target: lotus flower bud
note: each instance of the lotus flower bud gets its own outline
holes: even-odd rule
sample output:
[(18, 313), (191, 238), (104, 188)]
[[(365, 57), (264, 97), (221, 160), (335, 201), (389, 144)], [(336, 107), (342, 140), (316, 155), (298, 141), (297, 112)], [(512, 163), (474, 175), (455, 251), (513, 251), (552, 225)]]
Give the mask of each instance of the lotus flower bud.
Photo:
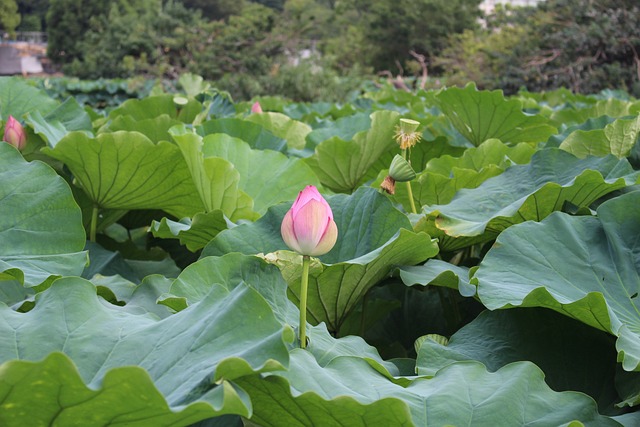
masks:
[(251, 113), (257, 114), (258, 113), (263, 113), (263, 111), (259, 102), (256, 101), (252, 106), (251, 109)]
[(301, 192), (284, 218), (281, 225), (281, 233), (284, 241), (289, 248), (302, 255), (311, 256), (320, 256), (330, 251), (336, 243), (338, 233), (337, 226), (333, 219), (333, 214), (329, 205), (314, 186), (309, 185)]
[(26, 134), (20, 122), (11, 116), (10, 115), (5, 125), (5, 129), (3, 139), (6, 142), (14, 146), (20, 151), (22, 151), (26, 145)]

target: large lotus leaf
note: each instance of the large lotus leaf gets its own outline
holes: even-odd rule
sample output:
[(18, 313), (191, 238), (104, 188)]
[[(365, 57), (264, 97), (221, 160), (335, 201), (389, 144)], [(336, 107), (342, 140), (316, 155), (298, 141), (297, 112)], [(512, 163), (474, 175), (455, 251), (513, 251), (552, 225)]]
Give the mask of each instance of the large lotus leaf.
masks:
[(21, 78), (11, 77), (0, 77), (0, 119), (6, 121), (10, 114), (17, 119), (21, 119), (26, 113), (37, 111), (44, 114), (56, 108), (57, 102), (50, 97), (44, 92), (34, 87)]
[(539, 151), (534, 154), (530, 164), (512, 166), (500, 175), (487, 180), (475, 189), (461, 189), (449, 204), (428, 206), (424, 208), (430, 217), (436, 217), (436, 226), (452, 236), (476, 236), (486, 232), (499, 232), (513, 224), (529, 220), (541, 220), (554, 211), (562, 209), (565, 203), (569, 202), (578, 207), (588, 206), (597, 199), (615, 190), (620, 189), (638, 182), (640, 174), (634, 171), (625, 159), (620, 160), (612, 156), (580, 159), (562, 150), (553, 148)]
[(29, 287), (51, 282), (56, 276), (79, 275), (87, 261), (86, 253), (82, 252), (85, 242), (85, 236), (80, 209), (75, 202), (68, 184), (49, 166), (39, 161), (26, 162), (17, 150), (9, 144), (1, 143), (0, 148), (0, 232), (0, 280), (3, 285), (16, 287), (5, 282), (14, 280)]
[(512, 362), (527, 360), (533, 362), (544, 371), (546, 383), (556, 391), (574, 390), (588, 394), (598, 401), (601, 411), (605, 409), (610, 411), (619, 399), (614, 386), (616, 371), (616, 353), (612, 336), (549, 310), (532, 308), (508, 310), (485, 311), (470, 323), (452, 335), (446, 346), (428, 338), (418, 350), (417, 371), (419, 375), (435, 375), (437, 371), (458, 361), (471, 360), (480, 361), (492, 372)]
[(588, 131), (602, 129), (616, 119), (606, 116), (601, 116), (596, 118), (591, 118), (580, 124), (568, 126), (564, 128), (563, 132), (552, 136), (549, 139), (545, 145), (545, 147), (559, 147), (562, 142), (572, 133), (577, 130)]
[(564, 108), (557, 111), (550, 117), (556, 122), (566, 124), (578, 124), (583, 123), (589, 119), (605, 116), (616, 118), (623, 117), (632, 114), (633, 103), (613, 98), (609, 99), (601, 100), (589, 105), (585, 106), (585, 104), (579, 103), (573, 108)]
[[(256, 289), (270, 305), (276, 318), (284, 325), (297, 325), (299, 321), (299, 310), (287, 297), (287, 286), (278, 268), (259, 257), (233, 253), (218, 257), (206, 257), (191, 265), (173, 282), (169, 293), (161, 297), (160, 303), (178, 311), (182, 310), (206, 297), (213, 283), (219, 284), (230, 290), (242, 284), (248, 284)], [(364, 357), (371, 364), (387, 375), (399, 375), (398, 371), (393, 364), (382, 360), (376, 350), (359, 337), (351, 336), (338, 339), (331, 336), (324, 325), (309, 326), (308, 333), (310, 344), (308, 349), (323, 367), (337, 357), (346, 356)]]
[(569, 135), (560, 145), (560, 148), (565, 150), (580, 158), (584, 158), (591, 155), (598, 156), (603, 156), (612, 154), (619, 158), (628, 157), (640, 134), (640, 116), (630, 119), (618, 119), (613, 122), (606, 125), (603, 129), (589, 130), (590, 131), (577, 130)]
[(283, 324), (295, 325), (298, 321), (298, 313), (291, 302), (287, 300), (285, 291), (286, 285), (278, 269), (259, 257), (243, 255), (238, 253), (231, 253), (221, 257), (206, 257), (187, 267), (173, 283), (167, 295), (162, 298), (162, 303), (176, 310), (181, 310), (188, 306), (201, 301), (208, 293), (212, 283), (225, 287), (230, 290), (243, 283), (253, 286), (267, 301), (271, 306), (277, 319)]
[(125, 115), (119, 116), (100, 129), (100, 133), (105, 132), (130, 131), (140, 132), (155, 143), (162, 141), (171, 141), (171, 135), (168, 133), (170, 128), (181, 123), (178, 119), (170, 117), (168, 114), (163, 114), (156, 117), (146, 119), (138, 120), (131, 116)]
[(320, 127), (317, 127), (307, 135), (306, 140), (314, 147), (320, 144), (320, 143), (333, 137), (338, 137), (343, 140), (347, 141), (352, 140), (355, 135), (359, 132), (368, 130), (371, 126), (371, 118), (369, 114), (361, 112), (353, 115), (341, 118), (335, 121), (329, 121), (325, 123)]
[[(332, 208), (339, 234), (337, 243), (329, 253), (320, 257), (321, 262), (313, 262), (310, 272), (308, 310), (311, 323), (326, 322), (330, 330), (336, 331), (349, 313), (368, 290), (385, 277), (395, 265), (413, 265), (436, 255), (438, 251), (436, 242), (427, 234), (409, 232), (411, 226), (406, 216), (392, 206), (388, 199), (373, 189), (363, 187), (352, 195), (337, 195), (326, 198)], [(279, 205), (270, 209), (267, 214), (254, 223), (241, 225), (222, 232), (204, 248), (202, 256), (221, 255), (230, 252), (239, 252), (247, 254), (272, 253), (286, 248), (280, 234), (280, 225), (289, 205)], [(290, 287), (292, 300), (299, 300), (301, 268), (301, 257), (289, 252), (279, 252), (271, 258), (281, 269)]]
[(167, 218), (163, 218), (160, 222), (154, 220), (151, 225), (150, 230), (155, 237), (169, 239), (179, 239), (180, 243), (186, 246), (190, 251), (195, 252), (201, 249), (215, 237), (219, 232), (228, 228), (228, 222), (221, 210), (216, 210), (206, 213), (198, 213), (192, 218), (184, 218), (179, 221), (173, 221)]
[(640, 264), (638, 236), (640, 232), (637, 210), (640, 205), (640, 192), (632, 192), (603, 203), (597, 210), (598, 217), (574, 217), (561, 213), (555, 213), (540, 223), (528, 222), (509, 229), (502, 233), (482, 262), (473, 279), (478, 285), (478, 295), (484, 305), (491, 309), (518, 306), (534, 306), (547, 307), (617, 336), (618, 356), (626, 370), (637, 370), (640, 366), (640, 319), (637, 298), (640, 288)]
[(262, 216), (270, 206), (288, 200), (295, 199), (303, 185), (310, 185), (319, 186), (318, 178), (308, 165), (299, 159), (295, 158), (289, 158), (283, 154), (275, 151), (251, 149), (248, 143), (224, 134), (215, 134), (204, 137), (202, 151), (205, 158), (212, 157), (222, 158), (232, 163), (240, 176), (238, 187), (248, 194), (254, 201), (254, 210)]
[(135, 132), (125, 132), (105, 133), (93, 138), (79, 132), (72, 132), (60, 141), (54, 149), (44, 148), (46, 154), (63, 162), (68, 166), (75, 178), (96, 205), (101, 208), (112, 209), (162, 209), (178, 217), (189, 216), (203, 210), (187, 167), (178, 148), (173, 143), (163, 142), (155, 144), (142, 134)]
[[(239, 379), (238, 384), (249, 393), (254, 407), (253, 420), (263, 426), (352, 425), (487, 426), (558, 426), (562, 425), (619, 426), (617, 422), (598, 414), (595, 402), (588, 396), (575, 392), (555, 392), (546, 385), (543, 372), (530, 362), (512, 363), (492, 373), (478, 362), (460, 362), (443, 368), (432, 379), (417, 379), (406, 386), (396, 384), (359, 357), (339, 357), (322, 368), (308, 352), (297, 349), (292, 351), (289, 370), (270, 375), (262, 380), (250, 376)], [(380, 423), (368, 416), (377, 415)], [(347, 416), (353, 417), (351, 422), (345, 420)], [(274, 406), (274, 397), (280, 403)], [(569, 423), (580, 420), (583, 424)]]
[(418, 284), (423, 286), (432, 285), (447, 287), (453, 289), (457, 289), (463, 297), (473, 297), (476, 293), (476, 287), (469, 282), (469, 268), (459, 266), (437, 259), (431, 259), (421, 266), (404, 266), (399, 269), (400, 277), (407, 286)]
[(39, 134), (51, 147), (55, 146), (69, 131), (86, 131), (89, 135), (93, 131), (92, 122), (88, 114), (77, 102), (74, 98), (69, 98), (54, 110), (43, 116), (41, 112), (37, 110), (30, 112), (26, 121), (33, 128), (35, 133)]
[[(52, 352), (63, 352), (73, 360), (84, 383), (94, 389), (104, 386), (115, 367), (132, 377), (143, 368), (173, 411), (181, 410), (186, 405), (207, 409), (209, 416), (230, 412), (249, 416), (251, 408), (245, 394), (228, 382), (243, 376), (283, 368), (288, 362), (287, 343), (293, 339), (292, 329), (280, 325), (264, 298), (251, 287), (241, 284), (230, 290), (223, 286), (211, 284), (209, 292), (200, 302), (162, 320), (157, 320), (152, 316), (131, 314), (118, 307), (100, 302), (93, 284), (79, 278), (63, 278), (54, 282), (50, 288), (37, 296), (35, 308), (26, 314), (18, 313), (0, 304), (0, 362), (16, 359), (33, 361), (42, 359)], [(114, 403), (110, 400), (98, 400), (87, 413), (77, 414), (81, 419), (112, 414)], [(38, 390), (29, 390), (24, 394), (14, 396), (16, 400), (33, 405), (33, 395)], [(136, 382), (136, 387), (150, 388), (148, 384)], [(72, 394), (82, 393), (87, 391), (75, 389)], [(40, 411), (50, 410), (39, 403)]]
[(174, 102), (174, 96), (166, 93), (166, 95), (152, 96), (142, 99), (131, 99), (124, 102), (117, 108), (110, 112), (109, 117), (112, 120), (120, 116), (130, 116), (137, 121), (155, 118), (162, 115), (166, 115), (179, 120), (184, 123), (192, 123), (203, 107), (198, 101), (191, 99), (186, 105), (181, 106)]
[[(206, 404), (200, 402), (175, 409), (169, 407), (164, 397), (156, 388), (148, 373), (140, 367), (127, 367), (115, 368), (106, 373), (97, 390), (86, 386), (73, 363), (65, 354), (54, 352), (41, 361), (37, 362), (13, 360), (0, 365), (0, 424), (6, 427), (39, 426), (92, 426), (115, 425), (142, 426), (152, 424), (156, 426), (187, 426), (196, 421), (231, 411), (223, 409), (218, 411)], [(220, 386), (225, 387), (231, 394), (233, 389), (229, 382)], [(33, 404), (36, 397), (38, 404)]]
[(474, 84), (469, 84), (464, 89), (455, 87), (447, 88), (436, 95), (437, 105), (461, 134), (465, 136), (473, 145), (477, 146), (488, 139), (495, 138), (507, 143), (515, 144), (520, 142), (535, 143), (546, 141), (548, 137), (556, 133), (556, 128), (550, 125), (546, 117), (538, 115), (527, 115), (522, 110), (522, 102), (516, 99), (506, 100), (500, 90), (490, 91), (478, 91)]
[(170, 132), (180, 149), (183, 155), (204, 208), (205, 213), (217, 210), (221, 210), (226, 217), (234, 221), (241, 219), (254, 219), (258, 216), (253, 210), (253, 199), (240, 189), (240, 174), (233, 164), (226, 160), (218, 157), (206, 157), (203, 151), (203, 138), (196, 134), (190, 132), (184, 127), (175, 127)]
[(360, 185), (362, 180), (369, 174), (374, 173), (373, 178), (378, 174), (379, 169), (372, 172), (372, 168), (381, 156), (397, 146), (393, 137), (399, 114), (391, 111), (381, 111), (371, 114), (371, 128), (367, 131), (357, 133), (351, 141), (344, 141), (336, 136), (319, 144), (314, 155), (305, 159), (312, 168), (324, 186), (336, 192), (352, 192)]
[(271, 112), (266, 112), (259, 114), (253, 114), (247, 117), (246, 120), (260, 125), (264, 128), (268, 130), (276, 136), (286, 140), (289, 148), (294, 149), (303, 149), (305, 145), (305, 138), (312, 130), (309, 125), (293, 119), (281, 113)]
[(268, 149), (283, 152), (287, 152), (287, 141), (276, 136), (262, 126), (252, 122), (237, 118), (225, 118), (208, 121), (199, 126), (195, 127), (197, 133), (203, 137), (210, 134), (219, 133), (223, 133), (233, 137), (241, 139), (249, 144), (252, 148), (261, 149)]

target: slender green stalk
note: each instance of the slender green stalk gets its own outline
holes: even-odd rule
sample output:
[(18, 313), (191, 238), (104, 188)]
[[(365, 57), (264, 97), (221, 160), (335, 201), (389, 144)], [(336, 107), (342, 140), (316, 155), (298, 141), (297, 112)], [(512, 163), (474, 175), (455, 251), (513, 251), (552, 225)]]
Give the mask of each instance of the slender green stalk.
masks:
[(310, 257), (306, 255), (303, 256), (301, 285), (300, 306), (300, 322), (299, 329), (300, 347), (304, 349), (306, 346), (306, 313), (308, 286), (308, 280), (310, 261)]
[(94, 205), (93, 207), (90, 228), (90, 234), (89, 239), (92, 243), (96, 241), (96, 233), (98, 217), (99, 210), (98, 206)]
[[(408, 194), (412, 213), (416, 214), (417, 212), (414, 200), (411, 186), (409, 181), (407, 181), (406, 184)], [(407, 149), (403, 149), (402, 152), (402, 156), (406, 161), (407, 159)]]

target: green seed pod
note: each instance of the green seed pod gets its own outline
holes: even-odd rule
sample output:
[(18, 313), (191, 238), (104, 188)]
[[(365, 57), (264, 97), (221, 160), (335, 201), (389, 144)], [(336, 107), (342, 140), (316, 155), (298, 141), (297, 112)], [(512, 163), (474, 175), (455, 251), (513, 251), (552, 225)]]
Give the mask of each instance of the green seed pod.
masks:
[(389, 176), (398, 182), (407, 182), (412, 180), (416, 177), (416, 173), (411, 166), (408, 161), (399, 155), (395, 155), (391, 163), (389, 171)]
[(420, 122), (411, 119), (402, 118), (400, 121), (399, 126), (401, 131), (405, 134), (410, 134), (416, 131), (418, 127), (420, 124)]

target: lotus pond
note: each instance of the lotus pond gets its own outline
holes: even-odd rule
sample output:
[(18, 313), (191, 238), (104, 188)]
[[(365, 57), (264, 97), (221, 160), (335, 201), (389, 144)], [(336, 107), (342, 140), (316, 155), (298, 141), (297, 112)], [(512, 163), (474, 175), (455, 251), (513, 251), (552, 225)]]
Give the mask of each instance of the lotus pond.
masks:
[[(640, 426), (640, 186), (640, 102), (616, 91), (587, 96), (561, 91), (510, 96), (469, 87), (407, 93), (385, 87), (357, 94), (349, 104), (297, 103), (278, 98), (259, 98), (261, 113), (248, 102), (235, 102), (195, 76), (182, 76), (180, 93), (152, 93), (99, 112), (71, 97), (61, 102), (21, 79), (0, 77), (0, 117), (3, 131), (10, 115), (22, 124), (27, 139), (22, 151), (7, 143), (0, 143), (0, 426)], [(288, 248), (281, 235), (282, 222), (302, 188), (315, 185), (329, 205), (339, 234), (333, 249), (308, 261), (307, 348), (298, 340), (303, 257)], [(419, 143), (403, 151), (396, 141), (401, 118), (418, 123)], [(387, 176), (397, 178), (392, 194), (380, 188)], [(403, 174), (389, 167), (404, 153)]]

